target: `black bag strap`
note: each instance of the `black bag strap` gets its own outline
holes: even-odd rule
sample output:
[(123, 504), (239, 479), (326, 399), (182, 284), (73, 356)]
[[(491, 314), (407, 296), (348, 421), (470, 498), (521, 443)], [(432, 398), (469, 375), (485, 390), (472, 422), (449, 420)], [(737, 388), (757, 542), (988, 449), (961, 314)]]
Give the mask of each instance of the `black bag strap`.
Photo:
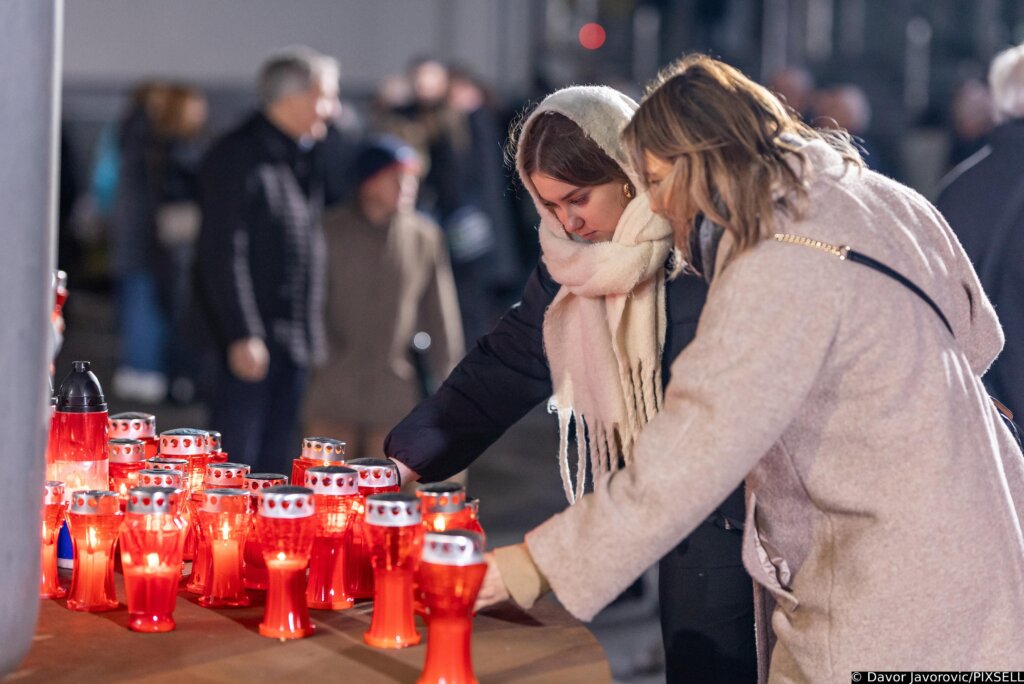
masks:
[[(776, 241), (813, 248), (831, 254), (844, 261), (851, 261), (871, 268), (902, 284), (928, 304), (937, 315), (954, 338), (955, 334), (946, 316), (930, 296), (908, 278), (880, 261), (856, 251), (846, 245), (834, 245), (810, 238), (789, 234), (773, 234), (772, 239)], [(1019, 445), (1022, 441), (1019, 428), (1013, 421), (1013, 413), (995, 398), (990, 397)], [(1024, 185), (1023, 183), (1014, 199), (1015, 204), (1024, 205)], [(1011, 224), (1016, 212), (1015, 210), (1007, 223)]]
[(809, 238), (790, 234), (774, 234), (773, 239), (777, 241), (814, 248), (832, 254), (841, 260), (855, 262), (873, 269), (900, 283), (928, 304), (936, 314), (950, 333), (955, 339), (955, 334), (946, 316), (932, 298), (911, 280), (894, 269), (875, 259), (857, 251), (846, 245), (833, 245)]

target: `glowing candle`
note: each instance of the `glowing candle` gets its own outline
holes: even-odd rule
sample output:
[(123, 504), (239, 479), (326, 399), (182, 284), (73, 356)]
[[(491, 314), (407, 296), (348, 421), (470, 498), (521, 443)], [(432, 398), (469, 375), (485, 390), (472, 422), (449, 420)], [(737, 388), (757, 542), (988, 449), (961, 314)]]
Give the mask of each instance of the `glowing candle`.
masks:
[(345, 573), (346, 543), (353, 516), (353, 508), (359, 497), (356, 470), (343, 466), (314, 466), (305, 471), (306, 486), (314, 492), (315, 505), (318, 524), (310, 561), (310, 572), (306, 589), (307, 604), (312, 608), (335, 610), (343, 610), (353, 606), (353, 598), (346, 593)]
[(137, 485), (137, 473), (147, 467), (145, 460), (145, 444), (139, 439), (116, 438), (108, 441), (109, 469), (109, 488), (117, 493), (122, 512), (126, 510), (128, 491)]
[(352, 523), (347, 561), (346, 581), (347, 593), (356, 599), (371, 598), (374, 594), (374, 573), (371, 565), (365, 527), (365, 497), (376, 494), (400, 492), (400, 486), (397, 468), (393, 462), (387, 459), (361, 458), (350, 461), (346, 465), (360, 473), (358, 482), (360, 498), (355, 505), (355, 515)]
[(291, 482), (300, 486), (304, 481), (305, 471), (311, 467), (326, 465), (344, 465), (345, 459), (346, 445), (344, 441), (326, 437), (304, 437), (300, 456), (293, 461)]
[(113, 550), (122, 517), (116, 493), (108, 490), (81, 490), (73, 493), (71, 504), (67, 517), (71, 536), (75, 551), (71, 586), (67, 604), (68, 609), (92, 612), (111, 610), (118, 606), (114, 585), (114, 563)]
[(472, 609), (486, 573), (486, 565), (483, 560), (483, 539), (474, 532), (459, 530), (446, 532), (429, 532), (425, 535), (422, 558), (418, 573), (418, 580), (427, 612), (428, 634), (426, 662), (418, 684), (475, 684), (477, 680), (473, 673), (471, 654)]
[(470, 513), (466, 506), (466, 497), (464, 489), (460, 484), (449, 482), (419, 485), (416, 494), (421, 500), (423, 515), (423, 524), (427, 532), (466, 528), (470, 521)]
[(129, 490), (127, 509), (121, 528), (120, 548), (129, 616), (128, 629), (141, 632), (165, 632), (174, 629), (175, 623), (172, 616), (175, 605), (187, 524), (180, 512), (181, 490), (167, 487), (143, 486)]
[(268, 589), (268, 578), (266, 566), (255, 530), (255, 519), (258, 509), (258, 498), (261, 491), (270, 487), (288, 485), (288, 479), (285, 475), (276, 473), (249, 473), (244, 477), (242, 488), (248, 492), (250, 497), (250, 510), (253, 514), (245, 543), (243, 555), (243, 575), (246, 588), (264, 590)]
[(249, 530), (251, 513), (248, 493), (240, 489), (221, 488), (204, 490), (203, 501), (198, 514), (202, 531), (209, 552), (208, 571), (204, 592), (198, 602), (207, 607), (234, 606), (246, 606), (250, 603), (242, 579), (242, 548)]
[[(210, 561), (210, 540), (207, 536), (203, 527), (199, 522), (199, 511), (203, 502), (203, 496), (190, 496), (189, 503), (195, 549), (192, 567), (192, 573), (186, 588), (191, 593), (202, 595), (205, 593)], [(206, 490), (223, 488), (240, 489), (250, 466), (243, 464), (222, 463), (224, 464), (207, 464), (203, 485)]]
[(67, 592), (60, 584), (57, 563), (57, 536), (63, 523), (67, 504), (64, 500), (64, 488), (61, 482), (49, 481), (44, 484), (44, 501), (42, 521), (41, 570), (40, 598), (60, 598), (65, 596)]
[(414, 575), (417, 568), (424, 534), (419, 500), (415, 496), (397, 493), (370, 495), (366, 500), (366, 528), (370, 545), (370, 555), (374, 573), (374, 608), (370, 628), (364, 635), (364, 640), (371, 646), (391, 649), (408, 647), (419, 643), (421, 638), (415, 627), (413, 601)]
[(144, 459), (156, 457), (159, 450), (159, 446), (156, 434), (156, 419), (152, 414), (135, 412), (127, 412), (111, 415), (108, 420), (109, 434), (110, 439), (126, 439), (139, 440), (143, 442)]
[(256, 527), (267, 568), (269, 581), (264, 616), (259, 628), (260, 635), (282, 639), (302, 638), (313, 634), (314, 626), (310, 619), (305, 598), (306, 570), (317, 525), (313, 492), (307, 488), (290, 486), (279, 486), (261, 490)]

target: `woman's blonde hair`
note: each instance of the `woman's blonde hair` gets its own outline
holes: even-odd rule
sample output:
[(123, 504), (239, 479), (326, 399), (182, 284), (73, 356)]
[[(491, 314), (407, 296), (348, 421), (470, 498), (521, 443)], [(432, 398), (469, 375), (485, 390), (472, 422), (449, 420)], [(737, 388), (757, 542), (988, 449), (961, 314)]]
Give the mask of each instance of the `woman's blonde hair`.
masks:
[(799, 219), (808, 191), (799, 171), (786, 160), (793, 155), (805, 164), (806, 158), (801, 149), (803, 140), (822, 139), (836, 148), (848, 162), (862, 167), (861, 157), (845, 130), (813, 130), (768, 90), (729, 65), (701, 54), (686, 56), (664, 69), (648, 87), (645, 97), (623, 134), (631, 160), (641, 177), (646, 179), (645, 151), (674, 165), (665, 183), (671, 190), (672, 206), (666, 206), (664, 211), (675, 227), (677, 245), (688, 258), (689, 236), (698, 212), (730, 231), (736, 243), (731, 258), (772, 233), (776, 210)]

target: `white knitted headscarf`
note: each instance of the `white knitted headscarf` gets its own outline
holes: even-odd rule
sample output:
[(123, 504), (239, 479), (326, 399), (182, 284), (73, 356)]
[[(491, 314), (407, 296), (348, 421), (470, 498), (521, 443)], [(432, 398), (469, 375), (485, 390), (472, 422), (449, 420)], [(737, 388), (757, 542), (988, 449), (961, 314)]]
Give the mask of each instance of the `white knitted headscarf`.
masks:
[[(559, 463), (567, 499), (573, 504), (583, 493), (589, 451), (591, 480), (617, 467), (620, 455), (629, 464), (637, 434), (663, 405), (661, 359), (666, 327), (665, 266), (673, 243), (671, 226), (651, 211), (647, 194), (642, 192), (627, 205), (609, 242), (589, 244), (572, 240), (552, 212), (544, 206), (524, 168), (521, 147), (516, 162), (520, 178), (531, 195), (541, 218), (539, 231), (544, 263), (561, 288), (544, 315), (543, 338), (553, 384), (552, 409), (558, 413), (560, 437)], [(643, 187), (628, 162), (620, 142), (620, 135), (638, 106), (634, 101), (616, 90), (601, 86), (572, 86), (549, 95), (528, 118), (520, 133), (520, 142), (541, 113), (556, 112), (576, 123), (599, 147), (623, 168), (635, 188)], [(568, 440), (570, 421), (575, 419), (578, 457), (575, 484), (569, 467)]]

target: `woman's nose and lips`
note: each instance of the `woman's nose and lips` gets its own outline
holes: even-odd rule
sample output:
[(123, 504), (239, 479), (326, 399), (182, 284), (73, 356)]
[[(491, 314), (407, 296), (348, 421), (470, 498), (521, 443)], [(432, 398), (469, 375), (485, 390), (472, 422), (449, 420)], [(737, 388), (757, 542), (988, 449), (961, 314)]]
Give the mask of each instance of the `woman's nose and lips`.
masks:
[(537, 172), (530, 177), (544, 206), (550, 210), (568, 233), (590, 242), (602, 242), (611, 240), (619, 220), (629, 200), (624, 193), (622, 183), (612, 182), (594, 186), (577, 186)]

